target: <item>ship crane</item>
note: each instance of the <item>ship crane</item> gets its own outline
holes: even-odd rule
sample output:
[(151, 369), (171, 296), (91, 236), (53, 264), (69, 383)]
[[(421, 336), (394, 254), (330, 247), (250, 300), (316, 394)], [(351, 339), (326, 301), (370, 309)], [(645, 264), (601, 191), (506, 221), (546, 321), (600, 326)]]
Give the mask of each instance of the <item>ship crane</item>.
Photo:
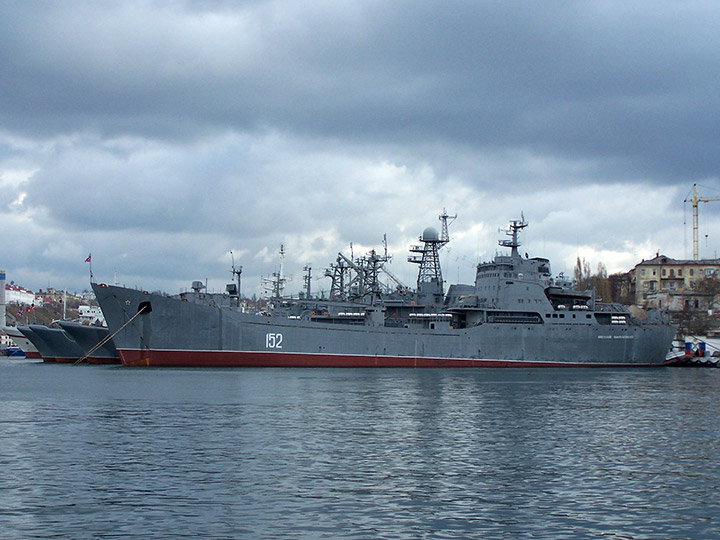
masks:
[[(407, 291), (409, 290), (407, 286), (389, 270), (384, 265), (379, 268), (396, 284), (399, 291)], [(383, 242), (385, 257), (384, 257), (386, 261), (391, 261), (392, 257), (388, 255), (387, 242), (387, 235), (383, 235)], [(388, 290), (390, 290), (388, 286)]]
[(698, 203), (705, 202), (720, 201), (720, 197), (699, 197), (697, 191), (696, 184), (693, 184), (692, 192), (692, 196), (689, 200), (687, 197), (684, 201), (685, 203), (690, 202), (692, 207), (693, 233), (693, 260), (699, 260), (698, 241)]

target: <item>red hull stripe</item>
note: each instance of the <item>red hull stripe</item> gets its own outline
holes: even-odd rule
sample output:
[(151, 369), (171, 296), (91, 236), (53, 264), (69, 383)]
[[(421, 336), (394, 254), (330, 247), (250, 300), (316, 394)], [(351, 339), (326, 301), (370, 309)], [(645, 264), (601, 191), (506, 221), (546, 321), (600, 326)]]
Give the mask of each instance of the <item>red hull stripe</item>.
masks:
[(130, 349), (118, 349), (122, 364), (126, 366), (165, 367), (321, 367), (344, 368), (458, 368), (513, 367), (636, 367), (662, 364), (592, 363), (556, 362), (479, 359), (422, 358), (410, 357), (295, 353), (224, 351), (143, 350)]
[[(119, 358), (97, 357), (88, 357), (85, 361), (91, 364), (119, 364), (121, 363)], [(68, 363), (73, 363), (77, 362), (78, 358), (72, 357), (58, 357), (56, 358), (46, 358), (43, 360), (47, 362)]]
[(92, 357), (88, 357), (86, 361), (91, 364), (120, 364), (121, 362), (119, 357), (114, 358), (104, 357), (94, 357), (90, 356)]
[(24, 353), (27, 359), (38, 359), (42, 358), (39, 352), (34, 351), (30, 351)]

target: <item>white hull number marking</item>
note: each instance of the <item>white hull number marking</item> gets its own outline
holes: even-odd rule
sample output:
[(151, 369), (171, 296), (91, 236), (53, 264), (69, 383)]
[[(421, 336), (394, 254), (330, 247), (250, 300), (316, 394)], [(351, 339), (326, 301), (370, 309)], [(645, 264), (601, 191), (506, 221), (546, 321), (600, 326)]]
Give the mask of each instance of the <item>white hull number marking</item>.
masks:
[(280, 333), (266, 333), (266, 348), (271, 349), (278, 349), (282, 348), (283, 335)]

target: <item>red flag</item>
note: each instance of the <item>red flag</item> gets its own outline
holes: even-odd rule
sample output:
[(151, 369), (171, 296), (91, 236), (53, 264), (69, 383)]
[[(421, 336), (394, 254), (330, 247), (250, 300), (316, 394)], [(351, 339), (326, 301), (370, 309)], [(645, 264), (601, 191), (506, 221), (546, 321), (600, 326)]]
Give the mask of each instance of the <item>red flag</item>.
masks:
[(89, 254), (87, 258), (86, 258), (84, 262), (89, 263), (91, 262), (91, 254)]

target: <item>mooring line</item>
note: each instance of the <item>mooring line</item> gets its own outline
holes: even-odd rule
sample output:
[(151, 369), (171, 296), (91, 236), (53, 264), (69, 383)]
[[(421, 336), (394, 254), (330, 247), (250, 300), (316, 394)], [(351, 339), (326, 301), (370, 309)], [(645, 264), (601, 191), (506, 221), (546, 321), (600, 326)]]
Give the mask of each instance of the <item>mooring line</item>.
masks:
[(85, 360), (93, 353), (109, 341), (118, 333), (134, 320), (134, 319), (145, 311), (145, 306), (144, 306), (115, 332), (100, 341), (96, 346), (92, 348), (84, 355), (80, 358), (74, 362), (74, 365), (79, 363)]

